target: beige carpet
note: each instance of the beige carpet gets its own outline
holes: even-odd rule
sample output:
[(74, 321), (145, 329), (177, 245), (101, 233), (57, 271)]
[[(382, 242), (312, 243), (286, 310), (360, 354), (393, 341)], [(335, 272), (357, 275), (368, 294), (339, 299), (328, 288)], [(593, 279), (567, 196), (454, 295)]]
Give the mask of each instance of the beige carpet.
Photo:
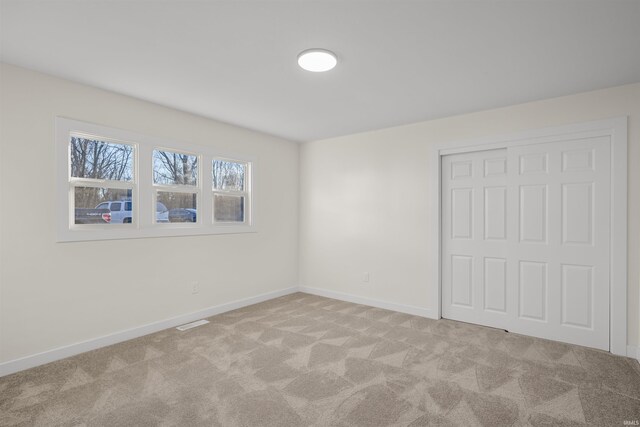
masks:
[(506, 333), (498, 330), (445, 320), (435, 321), (408, 315), (299, 293), (210, 318), (211, 323), (182, 333), (173, 329), (50, 364), (0, 379), (0, 426), (60, 425), (135, 426), (140, 425), (201, 426), (375, 426), (379, 425), (442, 426), (581, 425), (622, 426), (624, 421), (640, 421), (640, 366), (634, 361), (593, 350)]

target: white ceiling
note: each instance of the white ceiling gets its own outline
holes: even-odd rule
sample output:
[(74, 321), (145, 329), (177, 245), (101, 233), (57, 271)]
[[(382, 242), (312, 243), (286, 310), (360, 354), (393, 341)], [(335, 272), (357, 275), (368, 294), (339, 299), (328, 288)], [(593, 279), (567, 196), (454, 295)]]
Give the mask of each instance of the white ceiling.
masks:
[[(314, 140), (640, 81), (640, 0), (566, 1), (352, 1), (182, 1), (61, 1), (1, 0), (1, 60), (7, 62), (298, 141)], [(296, 57), (300, 51), (316, 46), (336, 52), (340, 64), (328, 73), (309, 73), (297, 68)]]

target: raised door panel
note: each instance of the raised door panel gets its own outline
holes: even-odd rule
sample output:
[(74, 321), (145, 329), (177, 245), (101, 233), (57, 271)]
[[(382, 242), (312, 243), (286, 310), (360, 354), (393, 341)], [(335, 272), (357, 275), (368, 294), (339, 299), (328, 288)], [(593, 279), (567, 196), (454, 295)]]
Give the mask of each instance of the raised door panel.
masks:
[(502, 240), (506, 239), (507, 234), (507, 191), (506, 186), (501, 186), (497, 187), (484, 187), (484, 238), (487, 240)]
[(463, 161), (459, 161), (451, 162), (451, 180), (459, 180), (465, 178), (471, 178), (473, 173), (472, 162), (471, 160), (467, 160)]
[(567, 244), (591, 245), (593, 241), (593, 192), (594, 187), (592, 182), (586, 182), (582, 183), (574, 183), (562, 184), (562, 243)]
[(518, 317), (540, 321), (546, 321), (547, 317), (547, 288), (548, 280), (546, 263), (529, 261), (519, 261), (519, 300), (520, 304)]
[(452, 239), (471, 239), (473, 232), (473, 188), (455, 188), (451, 190), (451, 209)]
[(505, 156), (500, 157), (484, 159), (484, 177), (491, 177), (504, 176), (507, 172), (507, 160)]
[(507, 309), (507, 292), (506, 269), (506, 259), (502, 258), (490, 258), (484, 258), (484, 309), (486, 310), (505, 313)]
[(584, 147), (586, 148), (571, 149), (562, 151), (562, 172), (573, 172), (594, 171), (594, 154), (595, 150), (591, 147)]
[(562, 265), (561, 273), (562, 275), (561, 281), (562, 293), (561, 308), (562, 312), (562, 324), (574, 327), (586, 328), (591, 329), (593, 316), (593, 266), (567, 265)]
[(473, 304), (473, 259), (471, 256), (455, 255), (451, 257), (451, 300), (452, 304), (460, 306), (471, 307)]
[(545, 152), (535, 152), (531, 153), (524, 154), (519, 157), (520, 161), (520, 175), (531, 174), (543, 174), (547, 173), (548, 169), (548, 154)]
[(539, 185), (526, 185), (520, 186), (520, 222), (519, 226), (520, 232), (520, 241), (528, 243), (545, 243), (547, 240), (547, 225), (548, 221), (547, 198), (547, 184)]

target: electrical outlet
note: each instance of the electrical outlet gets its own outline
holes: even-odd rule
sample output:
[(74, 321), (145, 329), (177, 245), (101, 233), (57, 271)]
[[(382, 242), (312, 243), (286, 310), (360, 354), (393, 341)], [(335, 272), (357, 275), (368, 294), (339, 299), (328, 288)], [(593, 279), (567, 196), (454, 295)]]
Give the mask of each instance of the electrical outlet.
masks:
[(192, 294), (196, 294), (199, 293), (199, 282), (193, 282), (192, 285)]
[(370, 273), (368, 272), (364, 272), (362, 276), (362, 280), (365, 284), (366, 283), (370, 282)]

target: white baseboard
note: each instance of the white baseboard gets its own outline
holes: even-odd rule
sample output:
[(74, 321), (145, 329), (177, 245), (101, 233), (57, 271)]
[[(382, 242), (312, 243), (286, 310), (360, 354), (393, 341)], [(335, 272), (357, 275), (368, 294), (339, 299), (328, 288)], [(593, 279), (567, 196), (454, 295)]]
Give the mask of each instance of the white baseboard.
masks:
[(635, 346), (629, 345), (627, 348), (627, 356), (631, 358), (636, 359), (640, 364), (640, 346)]
[(291, 287), (211, 307), (201, 310), (118, 332), (81, 342), (57, 348), (33, 355), (5, 362), (0, 363), (0, 377), (82, 353), (146, 335), (194, 321), (200, 319), (205, 318), (289, 294), (298, 292), (298, 286)]
[(316, 295), (329, 298), (385, 309), (423, 317), (436, 319), (437, 318), (433, 310), (425, 308), (408, 305), (387, 302), (353, 295), (324, 289), (314, 288), (304, 286), (300, 286), (298, 291), (305, 293)]

